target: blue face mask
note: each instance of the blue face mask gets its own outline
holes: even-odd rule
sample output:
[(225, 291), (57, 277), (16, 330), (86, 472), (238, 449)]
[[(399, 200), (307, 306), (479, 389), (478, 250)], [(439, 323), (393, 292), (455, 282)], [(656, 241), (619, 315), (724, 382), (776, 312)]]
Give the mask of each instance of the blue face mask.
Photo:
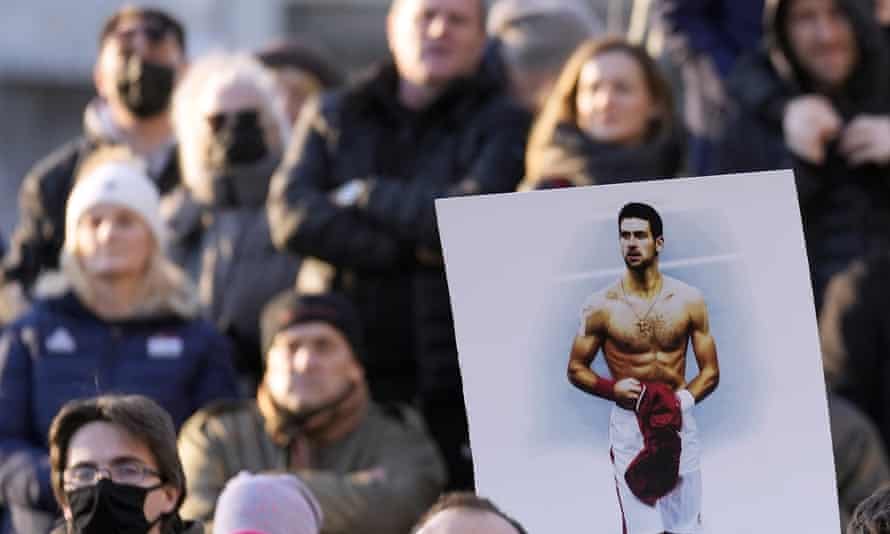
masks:
[(165, 516), (163, 514), (150, 523), (146, 518), (144, 512), (144, 504), (148, 493), (163, 486), (163, 484), (149, 487), (143, 487), (116, 483), (109, 479), (103, 478), (93, 485), (75, 489), (66, 493), (72, 516), (69, 522), (70, 532), (77, 534), (145, 534)]

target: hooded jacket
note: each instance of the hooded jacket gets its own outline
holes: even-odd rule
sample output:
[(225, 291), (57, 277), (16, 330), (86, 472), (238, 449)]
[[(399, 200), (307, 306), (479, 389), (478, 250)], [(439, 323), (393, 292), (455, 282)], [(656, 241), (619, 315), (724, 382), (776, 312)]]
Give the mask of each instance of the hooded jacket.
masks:
[[(39, 516), (51, 518), (57, 507), (51, 489), (47, 446), (49, 426), (63, 404), (72, 399), (108, 393), (143, 394), (155, 400), (169, 412), (178, 427), (193, 413), (211, 401), (238, 397), (228, 342), (205, 321), (161, 310), (179, 305), (159, 306), (155, 314), (127, 320), (106, 321), (92, 313), (72, 291), (59, 296), (37, 301), (32, 310), (7, 328), (0, 339), (0, 459), (0, 491), (8, 508), (7, 521), (14, 520), (20, 525), (42, 525)], [(38, 533), (42, 530), (29, 526), (18, 526), (18, 531)], [(39, 517), (31, 524), (25, 518), (32, 513)], [(168, 298), (181, 300), (181, 295), (171, 293)], [(7, 522), (1, 532), (12, 532)]]
[[(97, 99), (88, 106), (84, 115), (84, 135), (69, 142), (54, 151), (36, 164), (25, 177), (19, 190), (19, 221), (10, 240), (9, 250), (4, 258), (2, 270), (3, 282), (19, 282), (29, 291), (41, 272), (57, 269), (59, 254), (64, 240), (65, 226), (65, 205), (79, 167), (98, 148), (111, 144), (120, 144), (124, 143), (112, 122), (102, 101)], [(173, 143), (168, 147), (162, 149), (148, 163), (149, 172), (162, 195), (172, 190), (180, 181), (178, 161)]]
[[(826, 161), (820, 165), (807, 163), (794, 156), (783, 141), (782, 120), (785, 105), (791, 98), (814, 93), (815, 87), (791, 51), (785, 29), (789, 0), (770, 0), (765, 7), (765, 47), (757, 55), (747, 58), (730, 80), (730, 91), (736, 98), (737, 106), (719, 149), (719, 171), (738, 172), (794, 168), (817, 302), (829, 278), (844, 268), (852, 259), (867, 255), (890, 244), (890, 166), (870, 164), (852, 167), (837, 150), (834, 142), (828, 146)], [(890, 115), (890, 59), (883, 35), (865, 3), (855, 0), (834, 0), (850, 20), (857, 43), (859, 59), (848, 80), (840, 90), (826, 96), (846, 124), (860, 114)]]

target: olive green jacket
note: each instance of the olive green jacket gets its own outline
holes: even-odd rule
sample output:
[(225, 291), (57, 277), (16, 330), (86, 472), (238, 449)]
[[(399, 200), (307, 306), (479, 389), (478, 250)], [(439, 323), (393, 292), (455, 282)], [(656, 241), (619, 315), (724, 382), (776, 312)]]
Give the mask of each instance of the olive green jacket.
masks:
[[(321, 448), (312, 448), (312, 469), (289, 470), (287, 450), (273, 442), (264, 429), (264, 420), (255, 401), (237, 401), (210, 407), (198, 412), (184, 424), (179, 437), (179, 451), (185, 470), (188, 494), (180, 512), (184, 518), (204, 520), (208, 524), (212, 517), (216, 501), (226, 482), (242, 470), (253, 472), (294, 472), (306, 483), (320, 503), (324, 518), (322, 534), (347, 534), (361, 532), (380, 534), (407, 534), (416, 520), (436, 499), (446, 481), (444, 466), (437, 448), (427, 433), (419, 415), (408, 409), (386, 410), (372, 403), (365, 418), (356, 429), (337, 442)], [(371, 476), (370, 470), (383, 468), (385, 477)]]

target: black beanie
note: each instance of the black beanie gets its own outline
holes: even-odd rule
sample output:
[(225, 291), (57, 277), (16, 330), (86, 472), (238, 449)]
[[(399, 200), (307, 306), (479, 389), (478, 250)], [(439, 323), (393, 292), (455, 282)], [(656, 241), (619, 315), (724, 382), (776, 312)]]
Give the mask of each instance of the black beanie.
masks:
[(260, 325), (263, 358), (265, 359), (276, 335), (280, 332), (298, 324), (310, 322), (324, 322), (334, 327), (345, 337), (357, 359), (361, 362), (363, 354), (363, 339), (361, 322), (354, 306), (346, 297), (335, 293), (300, 295), (292, 290), (287, 290), (273, 298), (263, 309)]

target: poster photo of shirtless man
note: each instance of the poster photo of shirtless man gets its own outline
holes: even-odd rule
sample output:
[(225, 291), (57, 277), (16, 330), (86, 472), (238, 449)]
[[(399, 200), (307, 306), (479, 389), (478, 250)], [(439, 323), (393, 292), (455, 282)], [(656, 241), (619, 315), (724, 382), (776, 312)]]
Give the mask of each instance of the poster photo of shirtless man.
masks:
[(570, 534), (737, 534), (785, 532), (837, 534), (840, 517), (825, 381), (796, 184), (792, 171), (785, 170), (442, 199), (436, 201), (468, 420), (476, 491), (495, 499), (531, 532)]
[[(568, 380), (578, 389), (613, 404), (610, 417), (609, 441), (623, 531), (630, 534), (670, 533), (681, 534), (702, 532), (701, 512), (702, 492), (699, 438), (693, 408), (715, 390), (720, 379), (716, 345), (710, 330), (706, 304), (700, 291), (683, 281), (665, 275), (659, 269), (659, 255), (665, 245), (662, 218), (651, 205), (629, 202), (618, 214), (618, 240), (626, 269), (620, 277), (592, 295), (583, 308), (580, 328), (571, 346), (568, 364)], [(690, 342), (698, 370), (697, 376), (686, 382), (687, 351)], [(601, 350), (611, 377), (596, 373), (590, 366)]]

